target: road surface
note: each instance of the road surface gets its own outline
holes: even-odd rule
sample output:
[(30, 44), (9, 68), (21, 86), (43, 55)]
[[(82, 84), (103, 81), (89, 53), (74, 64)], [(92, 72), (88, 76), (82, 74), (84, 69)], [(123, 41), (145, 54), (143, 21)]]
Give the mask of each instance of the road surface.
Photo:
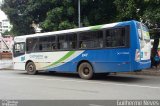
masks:
[(6, 99), (27, 100), (98, 100), (129, 99), (136, 99), (134, 100), (143, 99), (160, 99), (160, 77), (151, 76), (135, 75), (128, 75), (124, 74), (113, 75), (101, 78), (102, 77), (96, 78), (93, 80), (84, 80), (79, 78), (78, 75), (57, 73), (53, 74), (45, 73), (41, 73), (37, 75), (27, 75), (25, 71), (14, 71), (4, 70), (6, 71), (1, 70), (0, 73), (0, 99)]

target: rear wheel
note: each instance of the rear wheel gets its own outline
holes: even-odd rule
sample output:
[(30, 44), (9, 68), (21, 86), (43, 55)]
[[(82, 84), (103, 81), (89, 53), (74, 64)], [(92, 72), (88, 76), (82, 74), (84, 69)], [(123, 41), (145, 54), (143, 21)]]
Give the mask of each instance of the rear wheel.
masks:
[(78, 72), (80, 77), (84, 79), (88, 80), (92, 78), (93, 78), (94, 73), (93, 70), (92, 66), (87, 62), (84, 62), (80, 64), (78, 68)]
[(29, 75), (33, 75), (37, 74), (37, 72), (35, 64), (33, 62), (29, 62), (26, 67), (26, 70)]

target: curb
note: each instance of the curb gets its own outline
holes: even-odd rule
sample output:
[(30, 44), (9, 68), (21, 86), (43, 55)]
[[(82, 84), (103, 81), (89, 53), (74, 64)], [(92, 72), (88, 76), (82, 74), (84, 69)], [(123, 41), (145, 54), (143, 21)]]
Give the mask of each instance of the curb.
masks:
[(125, 74), (139, 75), (145, 75), (156, 76), (160, 76), (160, 69), (155, 69), (154, 68), (150, 69), (143, 70), (140, 72), (126, 72)]

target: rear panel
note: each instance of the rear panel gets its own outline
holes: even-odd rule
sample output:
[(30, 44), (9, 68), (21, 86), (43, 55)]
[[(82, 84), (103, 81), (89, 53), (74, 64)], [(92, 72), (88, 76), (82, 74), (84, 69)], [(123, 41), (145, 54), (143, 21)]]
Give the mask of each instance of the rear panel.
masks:
[(136, 36), (135, 36), (136, 38), (134, 39), (136, 39), (133, 44), (136, 43), (136, 50), (134, 50), (135, 53), (133, 57), (134, 57), (133, 62), (133, 64), (132, 69), (136, 71), (136, 70), (147, 69), (145, 68), (150, 68), (151, 64), (150, 58), (151, 52), (151, 44), (149, 36), (149, 33), (146, 27), (146, 25), (144, 29), (144, 25), (139, 22), (136, 22), (134, 23), (136, 27), (136, 31), (134, 31)]

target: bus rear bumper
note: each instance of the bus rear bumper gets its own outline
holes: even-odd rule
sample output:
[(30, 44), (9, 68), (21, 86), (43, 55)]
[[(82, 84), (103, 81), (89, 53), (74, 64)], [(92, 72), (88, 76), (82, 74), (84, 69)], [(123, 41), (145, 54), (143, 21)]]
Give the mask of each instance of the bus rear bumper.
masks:
[(140, 70), (147, 69), (151, 67), (151, 61), (142, 61), (137, 63), (137, 67), (135, 67), (133, 71)]

